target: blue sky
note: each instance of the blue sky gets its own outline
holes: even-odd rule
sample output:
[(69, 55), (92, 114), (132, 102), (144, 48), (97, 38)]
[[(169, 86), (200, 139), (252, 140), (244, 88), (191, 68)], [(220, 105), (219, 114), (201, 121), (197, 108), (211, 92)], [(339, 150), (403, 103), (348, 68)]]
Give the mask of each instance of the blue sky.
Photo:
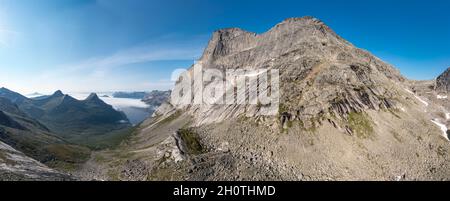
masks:
[(450, 2), (446, 0), (364, 0), (282, 1), (246, 0), (78, 0), (0, 0), (0, 85), (24, 93), (38, 92), (47, 93), (59, 89), (68, 92), (169, 89), (171, 85), (170, 78), (173, 69), (189, 67), (201, 54), (212, 32), (218, 29), (228, 27), (238, 27), (254, 32), (261, 33), (288, 17), (314, 16), (322, 20), (340, 35), (360, 48), (366, 49), (400, 69), (403, 74), (412, 79), (432, 79), (450, 66)]

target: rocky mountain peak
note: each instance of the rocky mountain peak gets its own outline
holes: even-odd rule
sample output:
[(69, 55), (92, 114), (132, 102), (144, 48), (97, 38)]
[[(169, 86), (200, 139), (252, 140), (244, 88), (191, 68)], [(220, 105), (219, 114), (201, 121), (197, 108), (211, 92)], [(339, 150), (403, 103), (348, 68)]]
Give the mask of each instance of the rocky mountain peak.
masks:
[(91, 93), (86, 99), (87, 101), (92, 100), (100, 100), (97, 94), (95, 93)]
[[(289, 18), (278, 24), (265, 33), (257, 34), (249, 32), (236, 28), (219, 30), (214, 33), (200, 61), (204, 68), (253, 70), (258, 69), (278, 69), (280, 73), (280, 92), (281, 112), (291, 119), (310, 122), (310, 119), (315, 119), (324, 114), (330, 113), (340, 116), (345, 116), (352, 112), (357, 112), (369, 109), (377, 110), (396, 107), (396, 93), (391, 86), (397, 86), (405, 80), (398, 70), (364, 50), (358, 48), (340, 37), (320, 20), (312, 17), (302, 17), (300, 18)], [(207, 107), (193, 109), (201, 113), (193, 116), (203, 119), (199, 122), (216, 122), (237, 115), (237, 110), (245, 111), (249, 108), (238, 107), (230, 111)], [(259, 116), (256, 111), (254, 116)]]
[(55, 97), (63, 97), (64, 95), (61, 90), (58, 90), (54, 92), (52, 96)]
[(107, 105), (104, 101), (100, 99), (96, 93), (91, 93), (84, 101), (84, 102), (91, 103), (98, 105)]
[(450, 66), (446, 71), (439, 76), (437, 77), (436, 82), (436, 91), (439, 92), (450, 92)]
[(321, 20), (311, 16), (306, 16), (304, 17), (296, 17), (288, 18), (279, 23), (272, 28), (272, 29), (276, 29), (285, 26), (292, 26), (290, 27), (297, 26), (317, 26), (317, 28), (321, 27), (325, 28), (330, 31), (332, 30), (322, 21)]

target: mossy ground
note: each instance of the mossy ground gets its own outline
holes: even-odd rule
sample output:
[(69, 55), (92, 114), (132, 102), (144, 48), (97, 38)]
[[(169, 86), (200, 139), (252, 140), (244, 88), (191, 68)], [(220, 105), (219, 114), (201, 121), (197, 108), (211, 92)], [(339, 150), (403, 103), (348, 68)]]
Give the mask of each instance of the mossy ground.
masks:
[(201, 144), (196, 133), (191, 129), (181, 129), (177, 132), (179, 132), (181, 138), (184, 142), (186, 146), (188, 153), (189, 154), (196, 155), (201, 154), (204, 152), (204, 148)]
[(370, 118), (367, 114), (359, 112), (351, 112), (348, 116), (348, 123), (351, 130), (360, 138), (364, 139), (372, 137), (374, 132), (374, 128), (373, 128), (371, 119)]

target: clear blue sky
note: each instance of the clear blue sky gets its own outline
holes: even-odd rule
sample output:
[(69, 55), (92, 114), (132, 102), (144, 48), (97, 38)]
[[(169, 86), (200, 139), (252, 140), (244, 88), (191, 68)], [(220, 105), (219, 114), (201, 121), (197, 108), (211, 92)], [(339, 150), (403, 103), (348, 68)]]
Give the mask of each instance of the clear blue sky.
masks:
[(58, 89), (69, 91), (153, 90), (169, 88), (171, 72), (175, 69), (189, 67), (195, 58), (199, 57), (211, 34), (215, 30), (227, 27), (238, 27), (251, 31), (261, 33), (288, 17), (314, 16), (322, 20), (343, 37), (359, 47), (366, 49), (400, 69), (403, 74), (412, 79), (432, 79), (450, 66), (450, 1), (444, 0), (333, 0), (313, 1), (215, 0), (56, 0), (0, 0), (0, 85), (25, 93), (37, 91), (46, 93)]

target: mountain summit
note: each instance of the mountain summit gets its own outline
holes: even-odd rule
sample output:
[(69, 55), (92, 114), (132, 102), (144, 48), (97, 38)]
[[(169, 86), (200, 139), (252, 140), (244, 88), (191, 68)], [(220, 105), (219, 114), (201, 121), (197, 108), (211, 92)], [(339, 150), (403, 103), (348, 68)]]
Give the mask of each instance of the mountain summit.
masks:
[(96, 93), (92, 93), (83, 101), (88, 102), (89, 102), (93, 103), (106, 105), (106, 103), (105, 103), (100, 99)]
[[(106, 154), (99, 154), (106, 159), (115, 153), (128, 153), (126, 161), (117, 160), (118, 156), (102, 162), (101, 167), (113, 167), (107, 172), (123, 180), (160, 179), (183, 180), (386, 180), (448, 179), (450, 174), (448, 147), (448, 141), (437, 124), (431, 109), (439, 107), (414, 91), (410, 81), (404, 78), (397, 69), (364, 50), (358, 48), (342, 38), (320, 20), (312, 17), (286, 19), (266, 32), (258, 34), (235, 28), (224, 29), (214, 32), (198, 63), (205, 69), (240, 69), (245, 70), (278, 69), (280, 74), (280, 102), (278, 115), (268, 116), (259, 114), (265, 105), (249, 105), (241, 104), (223, 105), (193, 104), (180, 107), (169, 101), (159, 107), (152, 118), (140, 124), (135, 133), (127, 142), (127, 146)], [(215, 82), (205, 82), (202, 88), (221, 87)], [(194, 73), (192, 67), (188, 73)]]
[[(278, 24), (265, 33), (257, 34), (245, 31), (237, 28), (225, 29), (214, 32), (199, 62), (204, 68), (253, 70), (258, 69), (278, 69), (280, 73), (280, 95), (281, 109), (285, 119), (300, 121), (308, 128), (314, 127), (323, 114), (332, 114), (339, 117), (347, 118), (350, 112), (360, 112), (366, 109), (394, 109), (399, 107), (396, 90), (405, 91), (400, 87), (395, 87), (405, 80), (398, 70), (364, 50), (357, 48), (337, 35), (334, 31), (318, 19), (311, 17), (302, 18), (289, 18)], [(259, 116), (258, 111), (247, 106), (237, 105), (233, 107), (210, 107), (206, 105), (193, 106), (188, 110), (192, 112), (198, 124), (220, 122), (229, 118), (235, 118), (245, 111), (254, 110), (253, 116)]]
[(64, 96), (64, 95), (61, 90), (58, 90), (54, 92), (52, 96), (55, 97), (59, 97)]

